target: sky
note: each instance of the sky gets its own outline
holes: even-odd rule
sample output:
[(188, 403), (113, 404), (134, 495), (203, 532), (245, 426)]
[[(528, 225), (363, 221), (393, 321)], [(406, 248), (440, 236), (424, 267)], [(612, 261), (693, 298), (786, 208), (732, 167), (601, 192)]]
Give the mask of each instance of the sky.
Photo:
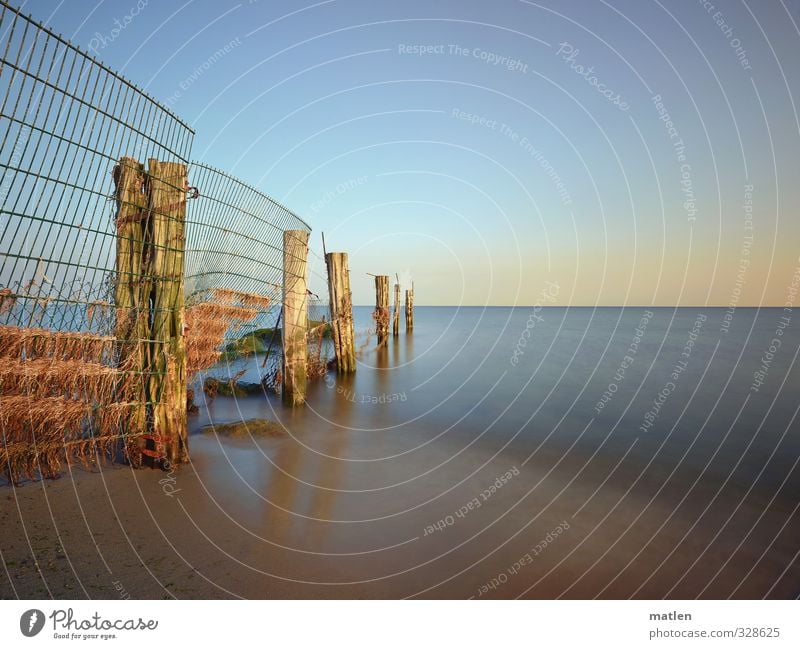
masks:
[(800, 1), (589, 0), (536, 2), (523, 0), (287, 1), (149, 0), (85, 1), (27, 0), (22, 8), (123, 74), (181, 117), (196, 130), (192, 158), (225, 170), (282, 202), (311, 225), (311, 289), (323, 291), (322, 231), (329, 251), (349, 252), (354, 304), (374, 302), (373, 274), (398, 275), (405, 286), (414, 280), (417, 305), (692, 305), (783, 306), (794, 299), (791, 288), (800, 263), (800, 28)]

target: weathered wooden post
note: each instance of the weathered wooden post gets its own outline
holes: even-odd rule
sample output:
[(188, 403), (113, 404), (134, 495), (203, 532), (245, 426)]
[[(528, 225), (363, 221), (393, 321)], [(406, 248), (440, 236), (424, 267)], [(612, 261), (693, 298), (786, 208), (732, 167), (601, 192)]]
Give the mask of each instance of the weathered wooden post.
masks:
[(399, 329), (400, 317), (399, 313), (400, 309), (400, 298), (401, 288), (399, 283), (395, 283), (394, 288), (394, 302), (393, 323), (392, 332), (394, 337), (399, 336)]
[(413, 282), (412, 284), (412, 288), (405, 291), (405, 311), (406, 331), (408, 332), (413, 331), (413, 305), (414, 297)]
[(125, 423), (124, 434), (131, 436), (126, 449), (132, 462), (139, 463), (141, 451), (145, 446), (145, 440), (138, 436), (147, 432), (146, 384), (149, 352), (150, 328), (149, 302), (151, 287), (149, 270), (145, 268), (144, 245), (147, 228), (147, 196), (144, 191), (144, 166), (135, 159), (127, 156), (121, 158), (113, 173), (117, 210), (115, 219), (116, 231), (116, 276), (115, 293), (117, 354), (120, 376), (117, 389), (119, 401), (135, 404), (131, 408), (129, 418)]
[(302, 405), (305, 401), (307, 382), (307, 341), (306, 343), (308, 301), (307, 296), (307, 261), (309, 232), (302, 230), (288, 230), (284, 232), (283, 244), (284, 248), (283, 265), (283, 329), (282, 333), (283, 355), (283, 370), (282, 395), (284, 403), (292, 405)]
[(328, 276), (332, 335), (336, 357), (338, 373), (354, 373), (356, 369), (350, 278), (347, 253), (330, 252), (325, 254), (325, 258)]
[(186, 352), (184, 338), (184, 258), (187, 169), (185, 164), (150, 159), (148, 163), (148, 186), (150, 198), (150, 250), (152, 286), (151, 302), (152, 320), (150, 351), (149, 400), (152, 405), (153, 433), (162, 446), (162, 463), (167, 469), (173, 463), (188, 462), (187, 394)]
[(375, 275), (376, 299), (376, 306), (374, 316), (376, 327), (377, 343), (379, 347), (385, 344), (388, 340), (389, 324), (389, 276), (383, 275)]

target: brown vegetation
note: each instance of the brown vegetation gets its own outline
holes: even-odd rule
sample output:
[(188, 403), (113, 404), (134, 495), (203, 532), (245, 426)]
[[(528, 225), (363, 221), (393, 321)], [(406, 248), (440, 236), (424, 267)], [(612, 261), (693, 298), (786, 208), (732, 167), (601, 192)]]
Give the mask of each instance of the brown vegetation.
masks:
[(0, 326), (0, 427), (4, 442), (0, 449), (0, 466), (9, 480), (16, 483), (25, 478), (57, 477), (64, 463), (80, 462), (85, 465), (93, 465), (103, 457), (113, 458), (120, 449), (121, 434), (134, 438), (143, 431), (131, 430), (127, 424), (132, 404), (123, 400), (130, 384), (138, 380), (126, 366), (114, 367), (114, 338), (97, 335)]

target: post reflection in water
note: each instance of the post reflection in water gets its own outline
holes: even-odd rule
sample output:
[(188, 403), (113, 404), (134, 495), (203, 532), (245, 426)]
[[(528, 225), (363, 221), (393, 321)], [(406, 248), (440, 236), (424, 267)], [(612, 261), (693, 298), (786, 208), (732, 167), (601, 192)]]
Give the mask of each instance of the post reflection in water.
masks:
[(348, 463), (347, 458), (349, 433), (352, 423), (354, 403), (348, 396), (353, 393), (355, 377), (351, 374), (337, 375), (331, 374), (326, 381), (323, 388), (330, 393), (326, 400), (335, 402), (334, 407), (326, 409), (326, 414), (332, 414), (331, 422), (325, 422), (323, 414), (314, 415), (320, 418), (319, 427), (329, 427), (329, 432), (317, 450), (313, 480), (314, 486), (308, 515), (316, 519), (311, 529), (310, 540), (313, 550), (321, 552), (334, 526), (339, 525), (328, 521), (343, 518), (335, 513), (335, 507), (341, 497), (347, 497), (339, 492)]
[[(302, 485), (298, 480), (299, 472), (308, 461), (307, 453), (296, 438), (288, 437), (278, 447), (270, 468), (270, 476), (266, 484), (264, 496), (271, 505), (265, 508), (265, 528), (272, 539), (279, 544), (291, 547), (296, 540), (301, 540), (305, 519), (294, 514), (303, 510), (300, 495)], [(297, 412), (288, 412), (281, 423), (290, 431), (295, 428)]]

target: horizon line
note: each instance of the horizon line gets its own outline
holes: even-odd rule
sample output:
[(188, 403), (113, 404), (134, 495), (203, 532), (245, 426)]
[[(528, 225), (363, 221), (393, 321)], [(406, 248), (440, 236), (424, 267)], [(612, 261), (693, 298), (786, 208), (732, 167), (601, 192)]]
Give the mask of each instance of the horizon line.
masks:
[[(534, 304), (508, 305), (452, 304), (435, 305), (427, 304), (415, 304), (414, 307), (439, 308), (537, 308), (583, 308), (632, 308), (665, 309), (685, 308), (690, 309), (707, 308), (736, 310), (737, 309), (752, 309), (765, 308), (776, 309), (788, 308), (784, 305), (738, 305), (734, 307), (727, 305), (646, 305), (635, 304), (603, 305), (580, 304), (574, 305), (559, 304), (539, 305)], [(353, 307), (363, 307), (374, 308), (374, 304), (354, 304)], [(402, 311), (405, 304), (401, 304)]]

